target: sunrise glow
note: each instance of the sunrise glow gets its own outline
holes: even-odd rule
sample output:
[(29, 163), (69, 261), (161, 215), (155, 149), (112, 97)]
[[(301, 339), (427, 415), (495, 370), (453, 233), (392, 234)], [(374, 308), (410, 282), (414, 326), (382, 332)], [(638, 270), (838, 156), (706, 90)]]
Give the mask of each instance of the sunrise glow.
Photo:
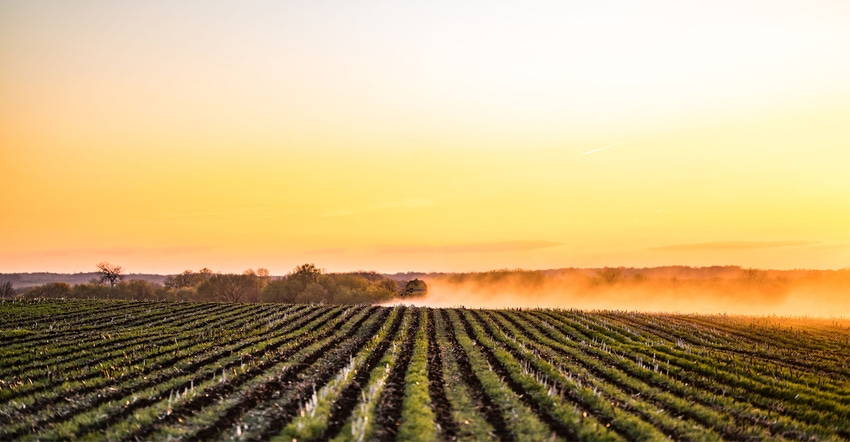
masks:
[(743, 1), (697, 2), (432, 2), (37, 2), (0, 2), (0, 204), (0, 271), (89, 271), (102, 260), (119, 263), (131, 272), (173, 273), (203, 267), (236, 272), (259, 265), (281, 275), (303, 262), (314, 262), (330, 271), (475, 271), (492, 269), (684, 265), (840, 269), (850, 262), (850, 3), (826, 0), (777, 2)]

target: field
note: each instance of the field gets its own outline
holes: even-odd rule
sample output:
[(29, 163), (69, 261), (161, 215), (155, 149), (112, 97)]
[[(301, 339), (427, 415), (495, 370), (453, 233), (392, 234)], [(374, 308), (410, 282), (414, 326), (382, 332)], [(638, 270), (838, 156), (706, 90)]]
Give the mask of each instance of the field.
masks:
[(597, 440), (705, 440), (741, 439), (850, 440), (850, 329), (846, 322), (816, 322), (720, 316), (657, 315), (623, 312), (586, 312), (571, 310), (490, 310), (360, 306), (92, 301), (19, 301), (0, 301), (0, 440), (106, 439), (115, 441), (182, 439), (314, 440), (487, 440)]

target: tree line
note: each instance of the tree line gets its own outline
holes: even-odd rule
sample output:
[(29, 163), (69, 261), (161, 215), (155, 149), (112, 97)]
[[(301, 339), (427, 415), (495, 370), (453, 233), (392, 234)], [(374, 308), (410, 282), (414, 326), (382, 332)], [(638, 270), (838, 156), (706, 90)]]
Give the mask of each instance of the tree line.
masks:
[(349, 304), (386, 302), (398, 296), (402, 286), (396, 281), (374, 272), (328, 273), (311, 263), (298, 266), (283, 277), (272, 277), (266, 268), (249, 269), (240, 274), (214, 272), (206, 267), (197, 271), (187, 270), (179, 274), (168, 276), (162, 285), (139, 279), (125, 279), (122, 267), (103, 262), (99, 264), (97, 276), (88, 283), (71, 285), (64, 282), (48, 283), (28, 289), (21, 296), (25, 298), (117, 299), (135, 300), (245, 302)]

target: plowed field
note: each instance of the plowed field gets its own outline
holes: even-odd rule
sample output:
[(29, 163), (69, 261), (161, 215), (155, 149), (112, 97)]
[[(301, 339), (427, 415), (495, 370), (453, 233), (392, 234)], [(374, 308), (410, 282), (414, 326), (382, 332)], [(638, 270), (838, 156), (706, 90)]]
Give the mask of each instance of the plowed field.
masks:
[(850, 329), (845, 322), (807, 322), (719, 316), (668, 315), (566, 310), (488, 310), (399, 307), (98, 301), (2, 301), (0, 313), (0, 440), (84, 439), (126, 441), (179, 439), (196, 440), (242, 439), (255, 440), (599, 440), (740, 440), (745, 439), (850, 440)]

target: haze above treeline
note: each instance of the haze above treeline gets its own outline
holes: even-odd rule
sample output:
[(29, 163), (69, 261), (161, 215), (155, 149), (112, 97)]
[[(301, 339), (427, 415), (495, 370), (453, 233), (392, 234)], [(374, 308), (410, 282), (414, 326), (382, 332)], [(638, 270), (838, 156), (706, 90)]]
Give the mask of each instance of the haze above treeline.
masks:
[[(555, 277), (566, 274), (596, 275), (607, 269), (619, 269), (623, 277), (664, 277), (684, 279), (736, 279), (745, 271), (757, 270), (773, 277), (797, 277), (804, 274), (837, 272), (843, 270), (817, 269), (776, 270), (772, 269), (752, 269), (734, 265), (698, 267), (675, 266), (643, 267), (615, 267), (567, 268), (536, 270), (514, 269), (500, 269), (482, 272), (428, 272), (414, 271), (390, 273), (374, 272), (386, 277), (397, 280), (449, 278), (464, 278), (478, 275), (499, 274), (509, 272), (517, 272), (538, 273), (546, 276)], [(49, 283), (62, 282), (73, 284), (87, 283), (98, 276), (98, 271), (69, 273), (55, 272), (18, 272), (0, 273), (0, 281), (11, 281), (15, 288), (25, 288)], [(125, 273), (125, 279), (140, 279), (156, 284), (162, 284), (170, 276), (176, 276), (180, 273)], [(269, 275), (272, 279), (285, 277), (285, 275)], [(335, 273), (351, 273), (349, 272), (331, 272)]]
[[(310, 263), (296, 268), (286, 276), (271, 276), (263, 269), (248, 269), (241, 276), (248, 275), (261, 285), (244, 298), (228, 299), (214, 288), (227, 282), (226, 276), (235, 274), (206, 273), (222, 277), (204, 285), (196, 282), (181, 283), (181, 275), (198, 276), (199, 272), (189, 271), (177, 275), (125, 274), (120, 298), (165, 300), (263, 302), (320, 302), (342, 304), (365, 302), (388, 305), (399, 303), (436, 307), (465, 306), (475, 308), (573, 308), (587, 310), (628, 310), (632, 311), (840, 318), (850, 317), (850, 269), (830, 270), (765, 270), (735, 266), (689, 267), (684, 265), (647, 268), (571, 268), (540, 270), (503, 269), (484, 272), (456, 273), (435, 273), (413, 272), (386, 274), (371, 272), (326, 273)], [(11, 281), (16, 295), (34, 297), (42, 292), (32, 289), (59, 284), (61, 297), (103, 297), (102, 289), (91, 283), (100, 273), (58, 274), (57, 272), (0, 274), (0, 282)], [(416, 279), (426, 281), (429, 291), (425, 297), (401, 298), (397, 295), (406, 282)], [(294, 276), (309, 269), (311, 281), (293, 286)]]

